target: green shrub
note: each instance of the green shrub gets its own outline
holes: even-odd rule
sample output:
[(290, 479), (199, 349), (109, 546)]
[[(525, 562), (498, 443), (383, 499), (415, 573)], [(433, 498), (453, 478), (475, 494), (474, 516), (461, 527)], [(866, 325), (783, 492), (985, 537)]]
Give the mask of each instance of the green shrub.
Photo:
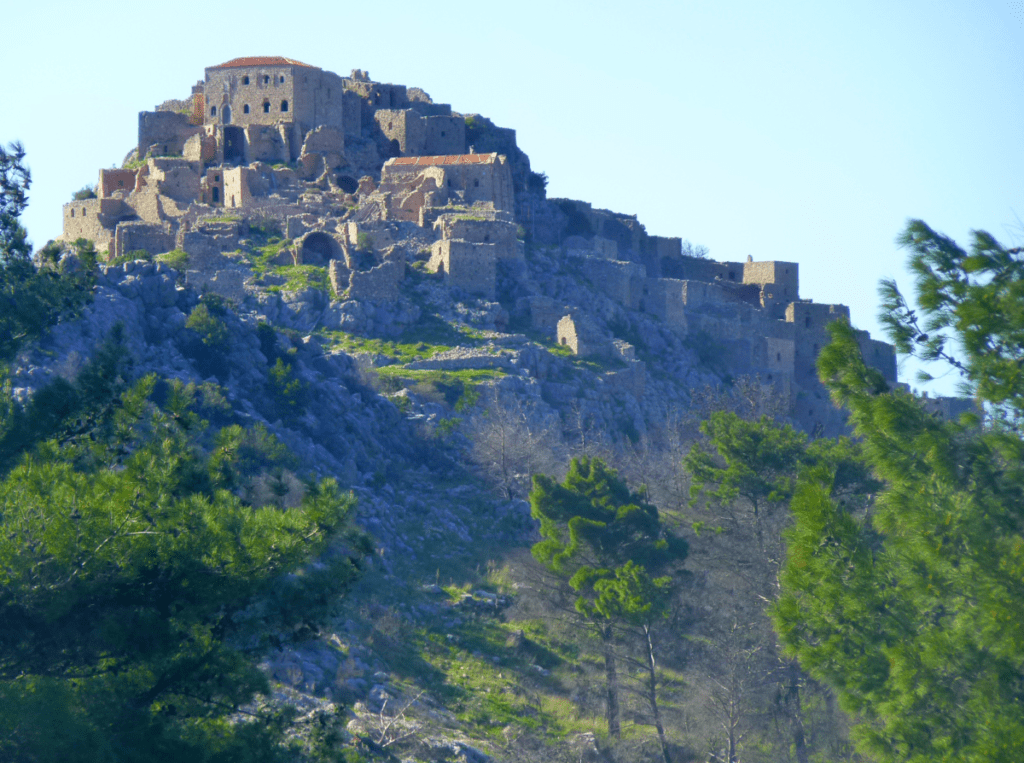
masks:
[(177, 270), (182, 271), (187, 267), (190, 259), (190, 255), (182, 249), (176, 249), (169, 252), (156, 256), (156, 261), (164, 263)]
[(108, 261), (108, 266), (114, 266), (121, 265), (127, 262), (131, 262), (137, 260), (153, 261), (154, 257), (152, 253), (141, 249), (135, 250), (114, 258)]
[(305, 404), (307, 392), (305, 384), (295, 376), (292, 365), (284, 362), (282, 358), (278, 357), (275, 364), (269, 369), (268, 379), (272, 395), (284, 414), (288, 416), (294, 416), (301, 412)]
[(74, 193), (72, 197), (73, 200), (78, 201), (97, 198), (97, 196), (93, 187), (87, 185)]
[(227, 343), (229, 336), (228, 328), (224, 321), (220, 319), (205, 301), (196, 306), (191, 312), (186, 322), (186, 328), (196, 332), (204, 345), (211, 349), (224, 347)]

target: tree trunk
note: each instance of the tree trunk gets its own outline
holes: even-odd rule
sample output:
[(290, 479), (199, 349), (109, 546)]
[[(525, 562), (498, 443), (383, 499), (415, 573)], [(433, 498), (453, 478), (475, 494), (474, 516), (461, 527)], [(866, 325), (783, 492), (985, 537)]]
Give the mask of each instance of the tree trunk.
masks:
[(657, 700), (657, 688), (656, 667), (653, 644), (649, 625), (642, 626), (646, 637), (648, 664), (648, 697), (651, 708), (665, 763), (672, 763)]
[(793, 700), (792, 728), (794, 749), (798, 763), (809, 763), (805, 731), (802, 715), (802, 709), (800, 691), (800, 680), (801, 674), (799, 665), (796, 660), (791, 660), (789, 665), (790, 695)]
[(609, 736), (615, 739), (621, 739), (618, 694), (618, 681), (616, 663), (613, 647), (613, 633), (610, 625), (605, 625), (600, 631), (604, 649), (607, 691), (606, 713)]

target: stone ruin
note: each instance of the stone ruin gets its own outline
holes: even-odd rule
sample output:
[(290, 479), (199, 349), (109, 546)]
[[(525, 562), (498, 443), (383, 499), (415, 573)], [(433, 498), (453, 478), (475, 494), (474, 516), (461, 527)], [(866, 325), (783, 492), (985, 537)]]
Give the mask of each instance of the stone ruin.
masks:
[[(797, 262), (715, 262), (686, 252), (680, 239), (649, 235), (636, 217), (594, 208), (584, 201), (545, 198), (513, 133), (477, 115), (463, 116), (415, 88), (374, 82), (360, 69), (345, 77), (282, 57), (249, 57), (207, 68), (189, 97), (139, 114), (138, 145), (123, 168), (100, 170), (96, 198), (65, 204), (62, 240), (89, 239), (112, 259), (140, 249), (155, 254), (183, 248), (190, 256), (189, 282), (240, 298), (252, 280), (225, 255), (237, 249), (251, 219), (274, 217), (291, 243), (277, 263), (327, 267), (334, 298), (353, 302), (396, 304), (410, 262), (430, 252), (424, 267), (453, 289), (494, 301), (500, 273), (511, 274), (528, 294), (517, 302), (535, 328), (581, 356), (603, 358), (626, 366), (615, 375), (624, 388), (642, 396), (644, 369), (633, 346), (618, 339), (578, 305), (563, 305), (529, 280), (522, 237), (528, 234), (536, 245), (555, 247), (580, 268), (592, 286), (622, 308), (651, 316), (695, 346), (712, 347), (718, 363), (731, 374), (756, 374), (790, 397), (796, 418), (808, 429), (830, 425), (831, 407), (814, 370), (818, 351), (828, 342), (827, 323), (850, 315), (846, 306), (818, 304), (800, 297)], [(891, 383), (897, 382), (894, 348), (859, 333), (864, 356)]]

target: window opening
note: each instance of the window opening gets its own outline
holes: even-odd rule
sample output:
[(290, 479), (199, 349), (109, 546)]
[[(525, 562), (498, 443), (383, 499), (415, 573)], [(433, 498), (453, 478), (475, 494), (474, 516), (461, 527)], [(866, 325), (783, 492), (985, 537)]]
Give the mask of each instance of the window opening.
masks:
[(284, 99), (281, 103), (281, 109), (280, 107), (281, 112), (287, 112), (288, 110), (288, 101)]
[(219, 202), (219, 190), (217, 187), (213, 187), (211, 196), (214, 203)]
[(269, 102), (264, 102), (263, 107), (264, 114), (265, 113), (269, 113), (270, 111), (270, 106)]
[(285, 82), (285, 78), (282, 74), (279, 79), (280, 84)]
[(243, 77), (242, 84), (244, 85), (248, 85), (250, 84), (250, 80), (248, 76), (244, 76), (246, 77)]
[(811, 323), (811, 319), (809, 315), (808, 315), (806, 316), (805, 317), (805, 327), (810, 327)]
[(245, 114), (249, 114), (250, 112), (250, 108), (249, 104), (245, 104), (243, 107), (243, 113)]
[(210, 115), (212, 116), (216, 116), (217, 112), (217, 107), (215, 106), (211, 106)]
[(265, 84), (269, 84), (270, 83), (270, 79), (269, 75), (264, 75), (263, 79), (263, 83)]

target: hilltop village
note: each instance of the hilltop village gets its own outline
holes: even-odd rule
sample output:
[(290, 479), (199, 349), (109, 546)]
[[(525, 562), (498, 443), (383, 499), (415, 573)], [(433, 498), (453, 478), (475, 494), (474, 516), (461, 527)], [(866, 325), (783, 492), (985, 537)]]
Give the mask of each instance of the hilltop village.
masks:
[[(546, 198), (544, 176), (532, 171), (528, 157), (517, 147), (515, 130), (498, 127), (480, 114), (459, 114), (417, 88), (376, 82), (360, 69), (345, 77), (283, 57), (246, 57), (209, 67), (186, 99), (170, 100), (139, 116), (138, 142), (120, 169), (101, 169), (94, 197), (67, 203), (63, 212), (63, 241), (89, 240), (111, 260), (176, 251), (187, 253), (186, 283), (248, 305), (255, 317), (306, 330), (329, 328), (380, 336), (396, 335), (418, 317), (406, 294), (412, 268), (490, 315), (496, 335), (528, 331), (547, 336), (579, 356), (606, 361), (614, 368), (608, 378), (639, 401), (650, 392), (644, 354), (657, 348), (637, 346), (637, 331), (619, 330), (651, 319), (689, 346), (712, 348), (721, 376), (752, 375), (787, 399), (792, 419), (809, 432), (832, 435), (845, 427), (814, 372), (817, 353), (828, 341), (826, 324), (849, 315), (848, 307), (801, 298), (797, 262), (717, 261), (694, 255), (681, 239), (648, 235), (636, 217), (598, 209), (582, 201)], [(330, 294), (267, 295), (274, 277), (259, 275), (233, 255), (270, 219), (286, 242), (276, 257), (279, 264), (325, 268), (329, 275)], [(555, 259), (607, 301), (576, 303), (530, 263)], [(897, 383), (894, 347), (860, 332), (863, 356), (892, 384)]]

